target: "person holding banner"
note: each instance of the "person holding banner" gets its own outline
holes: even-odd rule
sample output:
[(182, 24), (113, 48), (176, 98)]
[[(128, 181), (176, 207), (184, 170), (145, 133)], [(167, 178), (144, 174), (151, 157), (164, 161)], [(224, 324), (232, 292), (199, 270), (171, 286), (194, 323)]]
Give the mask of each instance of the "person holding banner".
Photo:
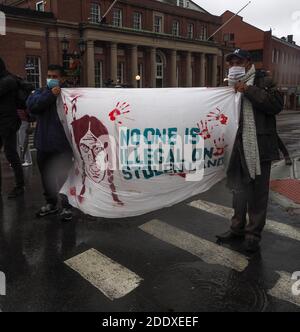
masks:
[[(233, 192), (233, 202), (234, 214), (230, 231), (216, 237), (220, 242), (226, 243), (241, 239), (245, 241), (245, 251), (252, 253), (259, 252), (262, 233), (266, 223), (269, 194), (269, 185), (272, 161), (280, 160), (275, 116), (281, 112), (284, 104), (282, 96), (270, 78), (261, 71), (256, 71), (255, 67), (251, 60), (251, 54), (247, 51), (239, 49), (225, 58), (229, 65), (229, 71), (228, 82), (236, 91), (243, 94), (240, 122), (239, 128), (227, 173), (228, 177), (228, 186)], [(247, 224), (247, 213), (250, 217)]]
[[(64, 71), (62, 67), (57, 65), (49, 65), (48, 72), (47, 87), (35, 91), (28, 99), (27, 103), (28, 109), (32, 115), (36, 117), (37, 121), (37, 128), (35, 138), (35, 143), (37, 150), (37, 161), (41, 175), (46, 201), (46, 205), (37, 212), (37, 217), (43, 217), (58, 213), (58, 195), (59, 191), (66, 181), (69, 171), (72, 166), (73, 159), (72, 150), (57, 112), (56, 101), (61, 92), (61, 89), (64, 85)], [(62, 206), (61, 219), (64, 221), (70, 221), (72, 218), (72, 211), (66, 196), (62, 196)]]

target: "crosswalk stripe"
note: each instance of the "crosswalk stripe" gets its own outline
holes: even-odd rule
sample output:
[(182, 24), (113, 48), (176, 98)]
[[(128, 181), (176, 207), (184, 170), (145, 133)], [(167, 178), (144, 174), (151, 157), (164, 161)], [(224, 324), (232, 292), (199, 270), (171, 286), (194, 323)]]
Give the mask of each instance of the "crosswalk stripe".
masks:
[(102, 254), (93, 248), (85, 252), (66, 261), (65, 264), (78, 273), (111, 300), (119, 299), (130, 293), (139, 286), (143, 279), (133, 272)]
[(208, 264), (218, 264), (241, 272), (245, 270), (249, 264), (247, 257), (229, 249), (221, 247), (216, 244), (203, 239), (194, 235), (162, 222), (159, 220), (153, 220), (139, 227), (143, 231), (165, 242), (190, 253), (193, 255), (198, 257)]
[(280, 300), (289, 302), (295, 305), (300, 306), (300, 296), (293, 295), (292, 288), (295, 283), (295, 282), (290, 274), (286, 272), (285, 272), (280, 271), (275, 273), (279, 274), (280, 278), (274, 287), (274, 288), (269, 291), (268, 294)]
[[(197, 209), (222, 217), (226, 219), (231, 219), (234, 212), (232, 208), (224, 207), (226, 206), (219, 205), (209, 202), (200, 200), (187, 204), (190, 206)], [(295, 227), (281, 223), (271, 220), (267, 220), (267, 224), (265, 230), (272, 233), (298, 241), (300, 241), (300, 230)]]

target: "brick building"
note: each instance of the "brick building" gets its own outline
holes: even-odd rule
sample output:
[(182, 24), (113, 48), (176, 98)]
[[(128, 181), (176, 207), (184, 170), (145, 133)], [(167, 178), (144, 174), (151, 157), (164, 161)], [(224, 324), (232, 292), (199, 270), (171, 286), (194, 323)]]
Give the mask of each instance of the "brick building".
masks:
[[(228, 50), (224, 49), (215, 41), (205, 41), (221, 24), (221, 18), (209, 13), (191, 1), (183, 0), (119, 0), (104, 22), (99, 22), (112, 3), (112, 0), (67, 0), (27, 1), (0, 0), (0, 10), (6, 14), (7, 22), (7, 36), (0, 36), (0, 56), (4, 58), (10, 70), (22, 76), (26, 76), (38, 86), (45, 81), (48, 63), (64, 63), (65, 67), (74, 69), (80, 77), (81, 85), (101, 87), (109, 80), (134, 87), (167, 87), (216, 86), (222, 81), (224, 69), (223, 59)], [(85, 49), (84, 55), (80, 58), (80, 47)], [(214, 39), (221, 40), (221, 33)], [(79, 64), (82, 69), (80, 75), (78, 70)]]
[[(222, 29), (223, 41), (229, 46), (237, 48), (237, 47), (249, 50), (252, 54), (256, 67), (260, 69), (264, 69), (270, 72), (274, 79), (285, 96), (285, 104), (287, 108), (293, 109), (300, 106), (300, 48), (293, 40), (293, 36), (284, 37), (280, 39), (272, 35), (272, 31), (264, 31), (243, 21), (242, 16), (237, 16), (226, 26)], [(222, 16), (223, 23), (235, 14), (227, 10)]]

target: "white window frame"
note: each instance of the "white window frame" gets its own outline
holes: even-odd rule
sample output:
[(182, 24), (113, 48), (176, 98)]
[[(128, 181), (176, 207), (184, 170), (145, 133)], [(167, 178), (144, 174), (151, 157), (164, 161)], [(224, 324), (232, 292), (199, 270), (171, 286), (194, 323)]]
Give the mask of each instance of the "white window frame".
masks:
[(189, 39), (193, 39), (194, 37), (194, 35), (195, 27), (193, 23), (188, 23), (188, 37)]
[(103, 86), (103, 61), (100, 60), (95, 62), (95, 86), (98, 88), (102, 88)]
[(133, 29), (138, 30), (142, 30), (142, 13), (135, 11), (133, 14)]
[[(26, 74), (28, 82), (32, 83), (36, 89), (40, 88), (42, 86), (41, 71), (41, 57), (32, 55), (27, 55), (26, 58), (26, 64), (30, 63), (34, 65), (34, 69), (26, 70)], [(32, 77), (33, 79), (29, 78)]]
[(117, 68), (117, 80), (119, 84), (124, 84), (125, 70), (125, 63), (123, 62), (119, 62)]
[[(163, 33), (164, 31), (164, 15), (160, 13), (154, 13), (153, 16), (153, 31), (156, 33)], [(156, 22), (156, 18), (160, 18), (160, 25), (157, 25)]]
[(95, 24), (100, 22), (101, 20), (101, 9), (100, 4), (93, 2), (91, 3), (90, 12), (90, 22)]
[(172, 35), (178, 37), (179, 37), (180, 33), (180, 22), (177, 20), (173, 20), (172, 27)]
[(118, 8), (115, 8), (113, 11), (113, 20), (112, 25), (116, 27), (120, 27), (120, 29), (123, 25), (123, 13), (122, 9)]

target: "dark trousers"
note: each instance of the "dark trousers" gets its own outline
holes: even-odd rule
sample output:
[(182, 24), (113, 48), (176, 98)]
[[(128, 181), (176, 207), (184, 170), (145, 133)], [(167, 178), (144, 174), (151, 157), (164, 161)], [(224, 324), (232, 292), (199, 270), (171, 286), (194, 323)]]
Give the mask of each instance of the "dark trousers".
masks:
[(290, 158), (289, 151), (288, 152), (287, 148), (280, 137), (278, 135), (278, 142), (279, 148), (282, 153), (285, 159), (286, 158)]
[[(261, 235), (266, 223), (269, 194), (269, 187), (271, 168), (271, 162), (265, 162), (261, 164), (262, 176), (257, 176), (256, 179), (246, 186), (244, 190), (238, 191), (234, 191), (233, 200), (234, 216), (232, 220), (232, 231), (237, 234), (246, 234), (247, 237), (253, 237), (261, 240)], [(249, 216), (249, 221), (247, 225), (247, 212)]]
[[(70, 152), (59, 153), (55, 152), (51, 152), (37, 151), (37, 161), (41, 176), (44, 194), (47, 204), (51, 204), (56, 206), (58, 202), (59, 191), (63, 186), (66, 181), (73, 162), (72, 159), (72, 153)], [(61, 194), (62, 208), (70, 208), (67, 197)]]
[[(4, 133), (6, 134), (0, 133), (0, 150), (1, 152), (3, 146), (4, 148), (4, 152), (7, 160), (10, 164), (13, 170), (15, 177), (16, 186), (19, 187), (24, 187), (24, 177), (22, 165), (19, 155), (17, 151), (17, 134), (16, 130), (12, 129), (11, 129)], [(2, 182), (1, 165), (0, 166), (0, 191), (1, 189)]]

